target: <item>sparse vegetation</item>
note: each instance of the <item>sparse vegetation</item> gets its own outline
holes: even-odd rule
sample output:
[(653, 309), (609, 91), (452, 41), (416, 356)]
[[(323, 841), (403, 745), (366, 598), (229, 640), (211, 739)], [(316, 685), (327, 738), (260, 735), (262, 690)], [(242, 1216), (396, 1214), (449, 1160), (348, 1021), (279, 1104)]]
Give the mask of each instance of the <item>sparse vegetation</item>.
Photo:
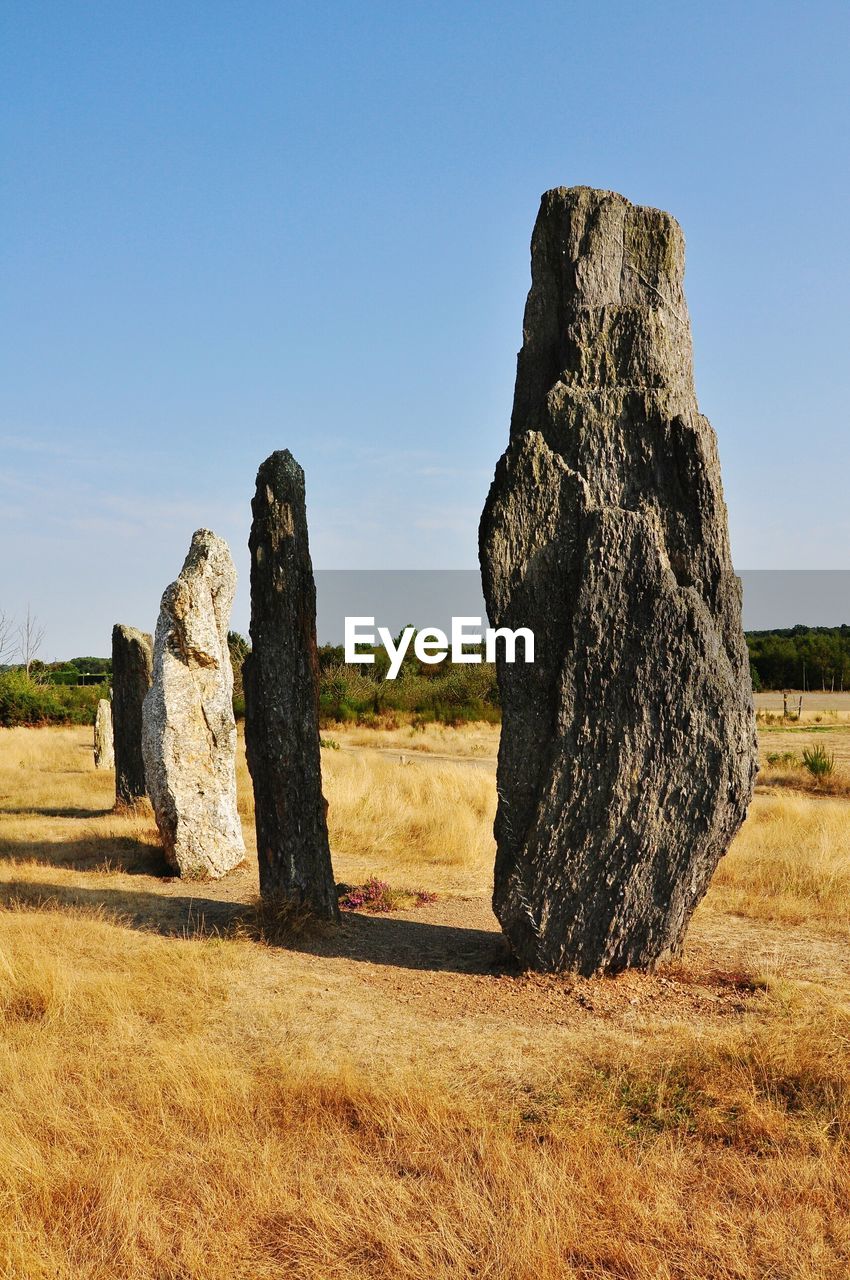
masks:
[[(786, 720), (763, 703), (770, 699), (775, 699), (777, 695), (765, 694), (759, 696), (758, 729), (764, 750), (758, 782), (762, 786), (788, 788), (828, 797), (850, 796), (850, 694), (828, 694), (822, 695), (806, 694), (802, 720)], [(810, 759), (812, 768), (806, 764), (805, 758)]]
[(766, 758), (769, 765), (776, 767), (782, 767), (796, 769), (801, 768), (803, 763), (799, 756), (793, 751), (784, 751), (782, 752), (768, 752)]
[(429, 890), (398, 889), (372, 875), (365, 883), (358, 885), (338, 885), (340, 896), (340, 907), (345, 910), (363, 910), (375, 913), (385, 913), (413, 906), (427, 906), (437, 901), (437, 895)]

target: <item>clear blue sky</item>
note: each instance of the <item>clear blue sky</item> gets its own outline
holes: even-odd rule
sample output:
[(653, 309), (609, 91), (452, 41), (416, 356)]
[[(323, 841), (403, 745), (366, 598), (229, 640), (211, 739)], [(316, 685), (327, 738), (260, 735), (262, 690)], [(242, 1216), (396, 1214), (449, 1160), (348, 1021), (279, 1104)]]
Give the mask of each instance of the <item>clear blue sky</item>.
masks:
[(43, 657), (107, 652), (113, 620), (153, 628), (161, 589), (178, 573), (193, 528), (206, 524), (230, 540), (242, 577), (233, 624), (247, 629), (247, 538), (255, 468), (273, 448), (289, 447), (306, 468), (314, 564), (326, 568), (474, 567), (478, 515), (506, 436), (528, 272), (528, 243), (541, 192), (554, 185), (593, 184), (671, 211), (685, 228), (699, 400), (717, 430), (738, 568), (850, 567), (850, 363), (850, 4), (682, 2), (510, 3), (135, 2), (7, 0), (2, 9), (3, 292), (0, 609), (20, 617), (29, 601), (47, 627)]

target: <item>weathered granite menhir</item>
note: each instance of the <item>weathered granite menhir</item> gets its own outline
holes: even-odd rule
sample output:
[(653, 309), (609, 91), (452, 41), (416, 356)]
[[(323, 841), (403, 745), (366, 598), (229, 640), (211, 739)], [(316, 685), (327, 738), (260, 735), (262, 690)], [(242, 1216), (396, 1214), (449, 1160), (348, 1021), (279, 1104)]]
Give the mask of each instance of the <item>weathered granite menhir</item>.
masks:
[(236, 733), (232, 702), (233, 677), (227, 638), (229, 621), (236, 585), (236, 572), (226, 543), (208, 530), (196, 531), (179, 577), (164, 591), (154, 643), (153, 680), (143, 707), (143, 745), (147, 785), (168, 862), (183, 875), (192, 878), (220, 878), (244, 859), (245, 850), (237, 806), (235, 769)]
[(684, 241), (679, 225), (666, 212), (634, 206), (618, 194), (578, 187), (545, 193), (533, 234), (531, 272), (508, 448), (499, 462), (480, 525), (480, 555), (485, 595), (492, 625), (533, 628), (537, 661), (497, 667), (503, 706), (494, 909), (518, 958), (531, 967), (594, 974), (632, 966), (649, 967), (680, 949), (689, 919), (746, 813), (757, 768), (752, 697), (738, 581), (733, 574), (714, 432), (697, 407), (693, 383), (691, 334), (683, 289)]

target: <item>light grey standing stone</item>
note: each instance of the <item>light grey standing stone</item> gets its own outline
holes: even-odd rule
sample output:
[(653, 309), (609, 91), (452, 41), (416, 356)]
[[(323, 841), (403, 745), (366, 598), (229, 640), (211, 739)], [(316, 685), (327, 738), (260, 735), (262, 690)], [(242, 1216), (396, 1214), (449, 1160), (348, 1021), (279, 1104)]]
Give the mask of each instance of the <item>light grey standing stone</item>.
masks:
[(236, 732), (232, 703), (233, 676), (227, 640), (228, 627), (236, 584), (236, 573), (227, 544), (209, 530), (196, 531), (179, 577), (164, 591), (154, 642), (153, 681), (144, 701), (142, 741), (147, 785), (168, 861), (180, 874), (192, 878), (220, 878), (243, 860), (245, 849), (237, 807), (235, 770)]
[(94, 764), (96, 769), (113, 769), (114, 763), (113, 726), (111, 705), (109, 699), (99, 699), (97, 707), (94, 725)]
[(691, 333), (683, 288), (684, 240), (677, 222), (663, 211), (633, 206), (619, 194), (585, 188), (559, 189), (544, 194), (532, 241), (531, 275), (508, 448), (499, 462), (480, 525), (480, 556), (485, 597), (492, 625), (531, 628), (536, 640), (535, 664), (497, 662), (504, 721), (499, 755), (494, 910), (518, 958), (531, 967), (588, 974), (652, 965), (679, 950), (692, 913), (748, 809), (757, 764), (748, 652), (742, 630), (740, 585), (733, 573), (714, 431), (697, 407), (693, 381)]

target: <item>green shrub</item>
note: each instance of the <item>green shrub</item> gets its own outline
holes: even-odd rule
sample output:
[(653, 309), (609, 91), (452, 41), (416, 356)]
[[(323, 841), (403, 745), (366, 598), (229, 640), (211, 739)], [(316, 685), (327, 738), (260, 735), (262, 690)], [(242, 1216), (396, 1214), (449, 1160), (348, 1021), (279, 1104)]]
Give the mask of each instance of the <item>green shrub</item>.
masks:
[[(376, 662), (374, 666), (350, 665), (327, 660), (320, 671), (320, 712), (323, 723), (385, 724), (396, 712), (413, 717), (415, 723), (423, 724), (432, 721), (455, 724), (481, 720), (497, 723), (501, 720), (494, 664), (485, 663), (456, 666), (446, 663), (432, 666), (406, 661), (397, 679), (391, 681), (381, 678), (387, 663)], [(334, 651), (328, 650), (327, 658), (334, 656)]]
[(92, 686), (71, 686), (47, 684), (28, 676), (23, 669), (18, 668), (0, 674), (0, 726), (5, 727), (59, 724), (93, 724), (98, 700), (108, 696), (108, 685)]
[(804, 749), (803, 754), (803, 765), (818, 782), (832, 775), (835, 768), (835, 755), (826, 752), (822, 745), (818, 744), (817, 746)]
[(64, 713), (64, 723), (90, 725), (94, 722), (98, 701), (109, 697), (109, 683), (96, 686), (83, 686), (58, 688), (53, 691)]

